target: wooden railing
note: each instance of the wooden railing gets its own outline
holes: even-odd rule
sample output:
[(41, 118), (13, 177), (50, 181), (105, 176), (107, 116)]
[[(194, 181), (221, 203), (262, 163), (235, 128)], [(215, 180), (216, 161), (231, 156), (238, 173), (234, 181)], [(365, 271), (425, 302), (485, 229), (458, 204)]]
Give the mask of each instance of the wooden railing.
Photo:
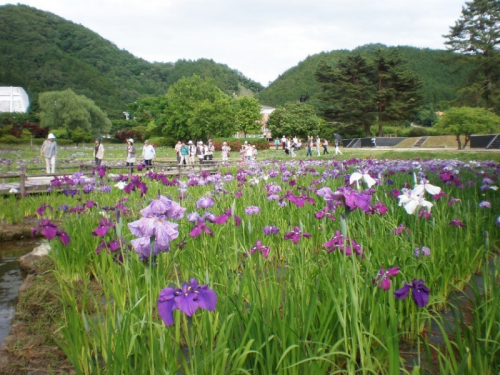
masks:
[[(206, 160), (192, 164), (181, 165), (174, 161), (163, 161), (157, 162), (150, 166), (144, 166), (140, 173), (145, 173), (150, 170), (157, 173), (162, 173), (167, 175), (178, 176), (186, 175), (192, 173), (199, 173), (204, 172), (215, 173), (220, 172), (221, 165), (229, 167), (237, 162), (234, 161), (221, 163), (219, 160)], [(2, 184), (6, 184), (8, 179), (10, 180), (19, 181), (18, 191), (22, 197), (26, 192), (27, 182), (29, 178), (44, 177), (61, 177), (70, 175), (79, 171), (84, 173), (88, 173), (96, 168), (96, 165), (82, 164), (70, 166), (58, 167), (59, 172), (55, 173), (29, 173), (35, 171), (40, 171), (41, 168), (28, 168), (26, 164), (22, 164), (19, 171), (13, 172), (8, 172), (0, 173), (0, 177)], [(136, 166), (110, 166), (106, 165), (107, 171), (115, 171), (122, 174), (127, 174), (130, 180), (132, 173), (137, 173)], [(106, 183), (106, 174), (101, 182)]]

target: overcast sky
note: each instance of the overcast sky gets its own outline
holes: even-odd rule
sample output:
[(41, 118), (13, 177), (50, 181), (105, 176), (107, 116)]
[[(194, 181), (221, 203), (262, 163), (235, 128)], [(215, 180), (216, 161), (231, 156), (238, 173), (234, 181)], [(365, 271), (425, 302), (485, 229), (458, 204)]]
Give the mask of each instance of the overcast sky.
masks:
[(50, 12), (93, 30), (119, 47), (149, 61), (172, 62), (182, 59), (208, 58), (238, 70), (248, 77), (265, 85), (308, 56), (324, 51), (340, 49), (352, 49), (368, 43), (381, 43), (392, 46), (399, 45), (445, 49), (443, 36), (460, 16), (465, 0), (253, 0), (36, 0), (26, 0), (22, 3)]

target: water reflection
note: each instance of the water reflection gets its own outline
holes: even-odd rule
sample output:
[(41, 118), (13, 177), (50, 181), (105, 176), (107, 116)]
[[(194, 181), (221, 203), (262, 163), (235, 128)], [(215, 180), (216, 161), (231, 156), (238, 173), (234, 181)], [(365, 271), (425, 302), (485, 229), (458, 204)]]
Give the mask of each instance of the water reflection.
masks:
[(15, 304), (19, 289), (23, 281), (25, 276), (19, 267), (19, 257), (29, 252), (41, 243), (37, 240), (29, 239), (31, 240), (24, 240), (5, 242), (0, 242), (0, 345), (8, 333), (10, 329), (15, 310)]

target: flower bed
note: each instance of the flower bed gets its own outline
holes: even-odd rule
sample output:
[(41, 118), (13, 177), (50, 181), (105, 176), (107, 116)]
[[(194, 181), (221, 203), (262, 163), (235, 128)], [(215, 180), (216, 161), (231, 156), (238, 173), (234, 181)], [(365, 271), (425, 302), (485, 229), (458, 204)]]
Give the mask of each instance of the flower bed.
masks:
[[(47, 236), (53, 248), (51, 255), (65, 308), (61, 327), (62, 347), (78, 373), (188, 373), (197, 374), (236, 373), (282, 373), (313, 374), (369, 372), (399, 374), (404, 368), (398, 346), (425, 339), (425, 328), (434, 313), (445, 306), (452, 292), (465, 286), (470, 277), (485, 266), (496, 248), (500, 231), (499, 164), (491, 162), (460, 162), (456, 160), (350, 160), (340, 161), (264, 161), (215, 175), (203, 174), (180, 179), (149, 172), (146, 176), (120, 176), (114, 187), (79, 187), (76, 175), (64, 181), (75, 180), (70, 194), (32, 198), (40, 207), (37, 213), (41, 220), (35, 230)], [(73, 293), (92, 282), (99, 284), (102, 295)], [(444, 361), (461, 363), (465, 359), (443, 354)], [(498, 365), (498, 360), (488, 355), (491, 368)], [(499, 327), (493, 327), (491, 334), (500, 332)], [(52, 224), (56, 217), (62, 225)]]

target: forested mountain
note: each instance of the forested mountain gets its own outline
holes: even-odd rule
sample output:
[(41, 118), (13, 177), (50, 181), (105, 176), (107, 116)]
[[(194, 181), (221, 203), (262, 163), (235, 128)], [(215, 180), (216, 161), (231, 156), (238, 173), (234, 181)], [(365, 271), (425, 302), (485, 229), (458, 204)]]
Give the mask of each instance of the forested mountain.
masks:
[(380, 44), (372, 44), (360, 47), (352, 51), (344, 50), (337, 50), (329, 52), (324, 52), (310, 56), (278, 77), (272, 84), (258, 95), (260, 102), (265, 105), (275, 106), (282, 105), (288, 101), (296, 101), (308, 95), (310, 104), (316, 104), (317, 96), (320, 92), (320, 87), (313, 76), (321, 60), (335, 63), (340, 59), (350, 54), (359, 52), (368, 57), (372, 56), (377, 48), (396, 49), (408, 62), (408, 67), (418, 74), (424, 83), (423, 89), (425, 94), (425, 104), (431, 104), (437, 108), (440, 102), (452, 100), (457, 97), (456, 90), (462, 82), (468, 71), (467, 67), (459, 67), (461, 63), (453, 59), (450, 53), (443, 50), (434, 50), (403, 46), (390, 47)]
[(262, 85), (245, 77), (240, 72), (231, 69), (226, 65), (216, 63), (212, 60), (202, 59), (196, 61), (180, 60), (175, 63), (151, 63), (136, 57), (83, 26), (75, 24), (51, 13), (22, 5), (8, 5), (0, 7), (0, 86), (22, 86), (29, 93), (33, 111), (37, 109), (38, 94), (46, 91), (71, 89), (78, 94), (82, 94), (93, 100), (112, 118), (123, 117), (122, 112), (126, 109), (126, 105), (141, 97), (164, 95), (169, 86), (181, 78), (195, 74), (204, 78), (212, 77), (220, 89), (227, 93), (239, 92), (241, 87), (257, 92), (263, 89)]

